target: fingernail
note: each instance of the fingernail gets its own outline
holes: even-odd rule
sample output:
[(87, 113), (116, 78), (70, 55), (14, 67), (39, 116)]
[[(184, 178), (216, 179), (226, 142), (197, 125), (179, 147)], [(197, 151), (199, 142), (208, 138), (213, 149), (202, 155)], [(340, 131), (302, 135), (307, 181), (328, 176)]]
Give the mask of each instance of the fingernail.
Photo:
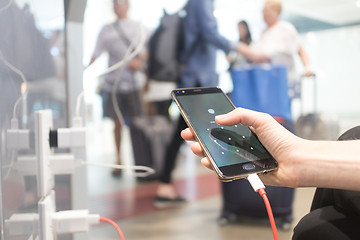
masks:
[(225, 114), (221, 115), (215, 116), (215, 119), (220, 120), (225, 118), (227, 116)]

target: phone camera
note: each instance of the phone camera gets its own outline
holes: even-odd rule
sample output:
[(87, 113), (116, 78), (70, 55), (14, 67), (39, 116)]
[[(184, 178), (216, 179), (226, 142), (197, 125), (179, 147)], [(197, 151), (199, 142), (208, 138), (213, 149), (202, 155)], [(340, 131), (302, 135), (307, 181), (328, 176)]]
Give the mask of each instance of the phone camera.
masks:
[(176, 92), (179, 93), (179, 91)]

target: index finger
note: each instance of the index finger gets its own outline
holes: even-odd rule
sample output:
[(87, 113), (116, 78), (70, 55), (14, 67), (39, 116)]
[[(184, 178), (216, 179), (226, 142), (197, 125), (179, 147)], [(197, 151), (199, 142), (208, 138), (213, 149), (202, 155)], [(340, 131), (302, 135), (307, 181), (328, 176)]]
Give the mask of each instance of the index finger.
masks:
[(192, 129), (187, 128), (185, 129), (181, 132), (181, 136), (184, 140), (189, 141), (196, 141), (195, 137), (191, 130)]

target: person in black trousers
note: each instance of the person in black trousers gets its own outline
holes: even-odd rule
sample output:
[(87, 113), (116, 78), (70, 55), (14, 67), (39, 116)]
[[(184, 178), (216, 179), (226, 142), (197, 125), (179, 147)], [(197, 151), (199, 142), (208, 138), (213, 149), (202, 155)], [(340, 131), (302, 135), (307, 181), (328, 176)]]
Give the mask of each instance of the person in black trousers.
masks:
[[(184, 45), (182, 53), (182, 61), (186, 57), (185, 69), (179, 82), (178, 87), (194, 87), (201, 86), (203, 87), (218, 86), (218, 77), (215, 70), (216, 54), (216, 50), (220, 49), (226, 53), (237, 49), (238, 45), (232, 43), (220, 35), (217, 30), (217, 21), (213, 14), (214, 7), (213, 0), (189, 0), (185, 8), (187, 13), (183, 22), (184, 32)], [(187, 126), (184, 120), (180, 116), (176, 129), (173, 134), (172, 139), (166, 151), (165, 164), (158, 189), (154, 205), (159, 208), (175, 206), (186, 202), (183, 198), (179, 197), (171, 183), (171, 174), (175, 166), (175, 161), (180, 147), (183, 141), (179, 133)]]

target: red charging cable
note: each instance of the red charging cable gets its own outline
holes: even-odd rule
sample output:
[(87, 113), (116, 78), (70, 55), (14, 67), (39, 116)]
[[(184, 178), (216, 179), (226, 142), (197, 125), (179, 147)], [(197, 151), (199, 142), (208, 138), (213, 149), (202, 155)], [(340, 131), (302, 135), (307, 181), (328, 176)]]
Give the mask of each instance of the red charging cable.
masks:
[(274, 240), (279, 240), (277, 230), (274, 218), (272, 211), (271, 206), (265, 191), (264, 188), (260, 188), (258, 191), (258, 192), (263, 199), (267, 210), (271, 226), (273, 234)]
[(113, 221), (110, 219), (105, 218), (101, 217), (100, 216), (99, 220), (105, 222), (107, 222), (113, 225), (116, 229), (119, 235), (121, 240), (125, 240), (124, 234), (123, 233), (119, 226)]

